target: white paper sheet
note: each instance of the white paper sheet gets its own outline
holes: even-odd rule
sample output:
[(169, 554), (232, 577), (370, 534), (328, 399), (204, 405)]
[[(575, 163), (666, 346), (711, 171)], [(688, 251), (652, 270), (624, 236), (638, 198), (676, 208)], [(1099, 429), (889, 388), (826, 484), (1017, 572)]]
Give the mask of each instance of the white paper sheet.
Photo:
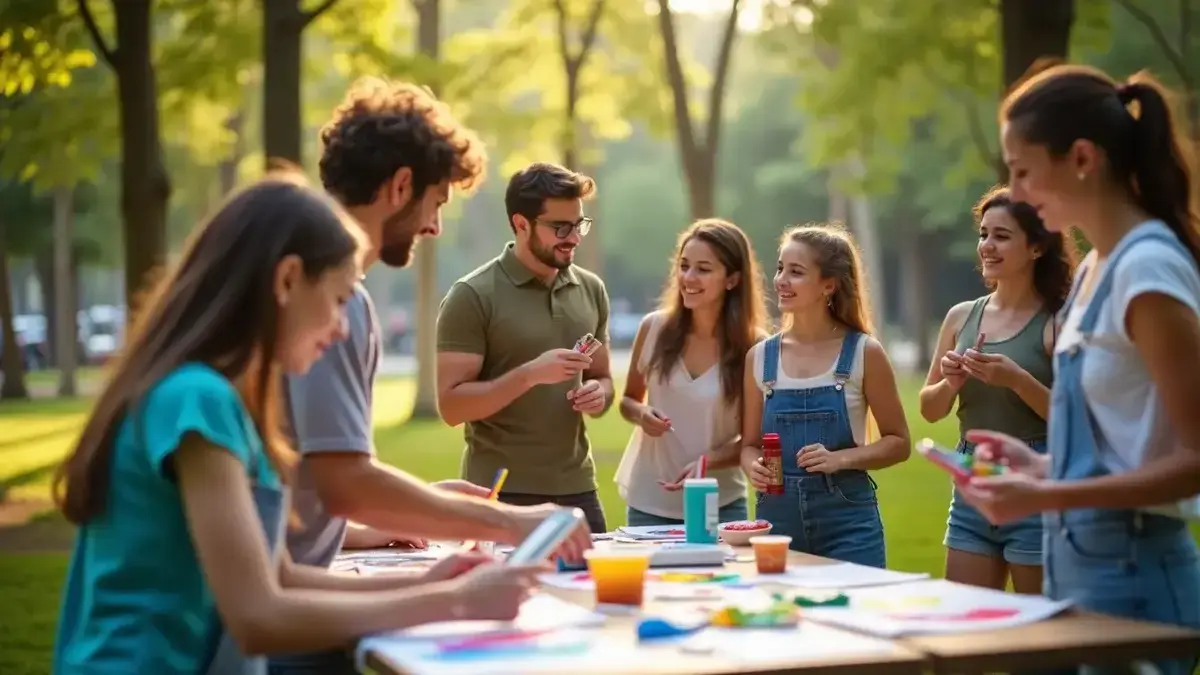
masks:
[(653, 541), (658, 540), (681, 541), (685, 539), (684, 526), (679, 525), (657, 526), (619, 526), (615, 532), (616, 535), (632, 539)]
[(878, 586), (910, 582), (928, 579), (930, 575), (923, 573), (908, 573), (849, 563), (835, 563), (819, 565), (791, 565), (783, 574), (773, 575), (763, 575), (757, 579), (762, 583), (772, 583), (801, 588), (816, 589), (834, 589)]
[(846, 608), (820, 607), (803, 610), (808, 619), (886, 637), (921, 634), (951, 634), (1001, 629), (1033, 623), (1053, 617), (1072, 606), (1069, 601), (1055, 602), (1040, 596), (1022, 595), (958, 584), (939, 579), (890, 586), (846, 590), (851, 605)]
[(546, 593), (535, 593), (522, 606), (515, 621), (450, 621), (433, 623), (365, 638), (359, 642), (357, 649), (360, 670), (364, 669), (362, 661), (367, 651), (377, 650), (383, 653), (419, 654), (435, 652), (438, 640), (473, 637), (520, 632), (531, 632), (567, 628), (585, 629), (600, 626), (607, 620), (605, 616), (574, 603), (568, 602)]
[(669, 660), (682, 664), (689, 660), (697, 666), (714, 657), (750, 665), (788, 661), (800, 669), (806, 664), (836, 656), (850, 658), (891, 653), (895, 648), (889, 641), (850, 633), (815, 623), (802, 623), (796, 628), (764, 629), (709, 628), (696, 635), (638, 643), (630, 636), (626, 638), (603, 633), (592, 629), (562, 630), (537, 638), (535, 648), (519, 648), (510, 653), (464, 654), (452, 659), (440, 654), (434, 640), (397, 640), (369, 644), (365, 649), (372, 649), (414, 675), (561, 675), (565, 673), (607, 673), (637, 670), (651, 660)]

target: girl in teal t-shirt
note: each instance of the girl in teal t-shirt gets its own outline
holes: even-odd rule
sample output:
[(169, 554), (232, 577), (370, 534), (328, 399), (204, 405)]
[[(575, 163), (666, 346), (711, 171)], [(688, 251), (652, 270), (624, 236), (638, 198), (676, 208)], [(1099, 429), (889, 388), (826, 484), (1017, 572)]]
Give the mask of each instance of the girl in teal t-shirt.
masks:
[[(267, 672), (262, 655), (346, 646), (362, 635), (442, 619), (512, 619), (540, 567), (502, 567), (477, 554), (450, 557), (420, 576), (350, 577), (292, 564), (282, 543), (287, 511), (285, 495), (290, 452), (275, 421), (281, 371), (304, 372), (345, 330), (344, 304), (359, 279), (364, 246), (360, 231), (334, 202), (290, 174), (275, 174), (237, 193), (197, 232), (178, 265), (152, 293), (75, 449), (61, 467), (55, 485), (62, 511), (79, 528), (63, 598), (54, 656), (54, 673), (243, 674)], [(378, 231), (368, 243), (378, 246)]]

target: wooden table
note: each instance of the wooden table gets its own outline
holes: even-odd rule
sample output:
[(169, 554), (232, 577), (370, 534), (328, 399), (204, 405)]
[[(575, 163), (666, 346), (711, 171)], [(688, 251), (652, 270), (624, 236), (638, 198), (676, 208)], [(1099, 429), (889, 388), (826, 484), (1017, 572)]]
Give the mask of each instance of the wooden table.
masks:
[[(746, 664), (716, 655), (685, 655), (675, 645), (641, 646), (646, 655), (645, 663), (631, 669), (613, 670), (598, 662), (595, 667), (573, 672), (569, 675), (595, 675), (618, 672), (640, 675), (734, 675), (740, 673), (809, 673), (839, 675), (914, 675), (925, 672), (967, 675), (1095, 663), (1114, 663), (1200, 656), (1200, 631), (1117, 618), (1086, 612), (1071, 611), (1052, 619), (1017, 628), (952, 635), (915, 636), (892, 641), (887, 650), (868, 655), (850, 654), (797, 663), (784, 660)], [(614, 641), (632, 645), (636, 640), (633, 616), (612, 616), (600, 630), (610, 634)], [(404, 669), (371, 651), (364, 658), (368, 667), (381, 675), (405, 675)], [(594, 607), (593, 593), (545, 587), (545, 591), (589, 608)], [(877, 639), (809, 622), (803, 629), (826, 632), (831, 640)], [(793, 552), (789, 557), (789, 565), (828, 565), (832, 560)], [(753, 562), (727, 563), (726, 568), (746, 576), (756, 575)], [(739, 559), (752, 554), (748, 550), (739, 552)], [(657, 607), (652, 601), (646, 606), (652, 613)]]

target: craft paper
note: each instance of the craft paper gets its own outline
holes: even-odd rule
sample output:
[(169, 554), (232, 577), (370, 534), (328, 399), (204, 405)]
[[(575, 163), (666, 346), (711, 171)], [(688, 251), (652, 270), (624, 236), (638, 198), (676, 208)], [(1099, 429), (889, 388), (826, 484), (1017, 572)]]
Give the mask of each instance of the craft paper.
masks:
[[(754, 583), (754, 577), (740, 576), (731, 570), (711, 566), (707, 567), (676, 567), (651, 570), (647, 574), (647, 589), (658, 586), (698, 585), (702, 586), (733, 585), (748, 585)], [(590, 591), (596, 587), (589, 574), (584, 570), (540, 575), (539, 580), (545, 585), (568, 590)], [(728, 576), (731, 578), (715, 580), (706, 579), (686, 580), (673, 580), (681, 575), (693, 575), (703, 576), (710, 575)]]
[(615, 533), (634, 540), (685, 540), (685, 531), (683, 525), (676, 525), (664, 526), (619, 526)]
[[(481, 666), (496, 660), (501, 670), (486, 672), (524, 672), (519, 668), (514, 671), (503, 671), (504, 662), (520, 657), (516, 661), (546, 658), (553, 664), (564, 658), (576, 658), (590, 649), (591, 637), (582, 630), (602, 625), (606, 619), (603, 615), (545, 593), (535, 593), (522, 606), (515, 621), (450, 621), (433, 623), (371, 637), (360, 641), (357, 650), (359, 669), (363, 671), (366, 652), (373, 650), (406, 664), (413, 660), (424, 662), (436, 672), (479, 674)], [(447, 652), (442, 651), (448, 645), (460, 645), (468, 638), (503, 638), (492, 645), (475, 649), (457, 649)], [(470, 671), (456, 670), (463, 666)]]
[(1002, 629), (1041, 621), (1057, 615), (1072, 606), (1070, 601), (1055, 602), (1041, 596), (1017, 594), (959, 584), (937, 579), (883, 587), (845, 590), (851, 601), (847, 608), (818, 607), (805, 610), (805, 618), (889, 638), (919, 634), (949, 634)]
[(758, 576), (760, 583), (775, 583), (799, 588), (818, 589), (838, 589), (887, 585), (905, 583), (927, 579), (930, 575), (922, 573), (908, 573), (849, 563), (835, 563), (818, 565), (790, 565), (784, 574)]

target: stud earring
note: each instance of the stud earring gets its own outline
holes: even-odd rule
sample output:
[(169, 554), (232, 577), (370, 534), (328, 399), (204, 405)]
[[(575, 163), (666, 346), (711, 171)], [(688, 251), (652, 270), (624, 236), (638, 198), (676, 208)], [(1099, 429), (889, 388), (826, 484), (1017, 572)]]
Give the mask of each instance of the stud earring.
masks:
[(1079, 181), (1083, 181), (1087, 175), (1083, 172), (1079, 172), (1078, 174), (1077, 172), (1077, 178)]

